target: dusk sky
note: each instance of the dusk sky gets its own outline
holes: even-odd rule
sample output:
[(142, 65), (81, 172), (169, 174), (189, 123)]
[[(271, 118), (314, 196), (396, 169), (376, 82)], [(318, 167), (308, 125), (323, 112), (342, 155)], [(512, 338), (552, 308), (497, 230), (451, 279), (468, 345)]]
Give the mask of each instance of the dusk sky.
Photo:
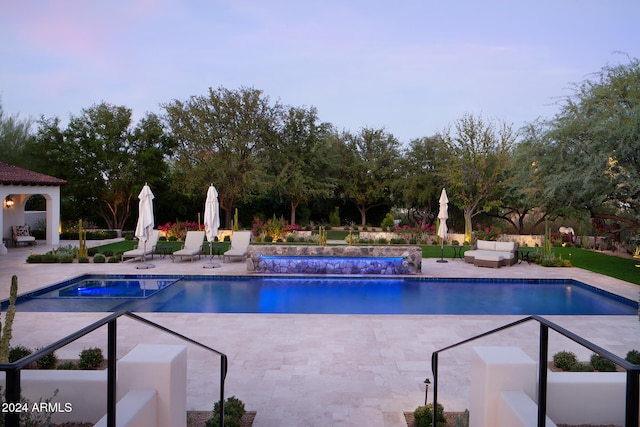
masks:
[(26, 118), (59, 117), (63, 122), (102, 101), (131, 108), (137, 120), (147, 112), (163, 113), (160, 104), (207, 94), (209, 87), (235, 89), (244, 86), (262, 90), (270, 99), (290, 106), (316, 106), (320, 120), (333, 123), (339, 130), (357, 131), (363, 127), (384, 128), (404, 143), (414, 138), (434, 135), (467, 113), (509, 122), (516, 128), (539, 117), (550, 118), (558, 111), (557, 101), (570, 93), (571, 83), (579, 83), (604, 66), (628, 62), (627, 57), (640, 58), (640, 0), (433, 1), (429, 0), (396, 1), (358, 0), (253, 0), (119, 0), (101, 1), (79, 0), (3, 0), (0, 4), (0, 98), (5, 114)]

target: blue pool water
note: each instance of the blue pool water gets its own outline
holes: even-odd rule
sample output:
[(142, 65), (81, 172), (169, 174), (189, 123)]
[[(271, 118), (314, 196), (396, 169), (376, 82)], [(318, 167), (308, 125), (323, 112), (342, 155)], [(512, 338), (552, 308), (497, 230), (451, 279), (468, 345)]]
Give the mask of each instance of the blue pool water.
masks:
[(413, 314), (580, 315), (637, 315), (638, 303), (572, 280), (455, 279), (403, 278), (351, 278), (192, 276), (188, 277), (140, 275), (103, 276), (87, 275), (47, 287), (19, 298), (18, 311), (59, 312), (101, 311), (108, 312), (123, 310), (139, 312), (266, 313), (373, 314)]

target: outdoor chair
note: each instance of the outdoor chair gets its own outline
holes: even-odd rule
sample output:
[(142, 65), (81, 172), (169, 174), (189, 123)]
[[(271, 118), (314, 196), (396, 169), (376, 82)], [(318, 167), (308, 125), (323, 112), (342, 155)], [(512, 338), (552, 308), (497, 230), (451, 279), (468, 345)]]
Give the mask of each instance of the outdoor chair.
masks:
[(205, 235), (205, 231), (187, 231), (184, 244), (182, 248), (172, 254), (172, 261), (175, 261), (175, 257), (180, 257), (181, 259), (186, 256), (190, 257), (192, 262), (197, 254), (199, 260), (203, 249), (203, 243)]
[(23, 243), (31, 245), (35, 245), (36, 241), (35, 237), (31, 235), (30, 229), (28, 225), (22, 225), (18, 226), (12, 226), (12, 240), (15, 247), (20, 243)]
[(159, 230), (153, 230), (150, 235), (149, 239), (146, 243), (142, 242), (139, 242), (137, 247), (129, 251), (124, 252), (122, 256), (123, 261), (129, 258), (142, 258), (143, 256), (150, 255), (153, 260), (153, 257), (159, 237)]
[(234, 258), (239, 258), (243, 261), (246, 260), (248, 247), (250, 243), (251, 239), (251, 231), (236, 231), (232, 233), (231, 241), (231, 245), (228, 251), (223, 254), (223, 262), (227, 262), (227, 259)]

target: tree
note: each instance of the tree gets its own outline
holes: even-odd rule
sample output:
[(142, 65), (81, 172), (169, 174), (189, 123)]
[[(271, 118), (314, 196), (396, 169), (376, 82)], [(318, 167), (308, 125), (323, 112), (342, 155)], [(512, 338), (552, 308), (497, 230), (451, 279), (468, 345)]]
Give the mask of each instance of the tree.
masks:
[(58, 118), (49, 119), (41, 118), (33, 149), (39, 162), (38, 170), (67, 180), (63, 206), (67, 215), (79, 218), (91, 217), (96, 211), (108, 228), (121, 230), (131, 214), (131, 205), (145, 181), (152, 185), (164, 178), (165, 165), (163, 159), (164, 153), (169, 152), (170, 146), (158, 117), (152, 114), (148, 115), (132, 130), (131, 110), (123, 106), (114, 106), (104, 102), (83, 110), (79, 116), (71, 116), (67, 129), (61, 130)]
[(5, 114), (1, 102), (0, 104), (0, 161), (9, 164), (29, 168), (30, 166), (29, 161), (30, 157), (28, 154), (27, 145), (32, 136), (30, 130), (33, 122), (29, 119), (21, 120), (18, 115), (9, 116)]
[(573, 94), (565, 98), (560, 112), (548, 124), (549, 128), (543, 146), (544, 154), (539, 161), (545, 189), (545, 199), (550, 202), (560, 201), (574, 211), (588, 211), (593, 218), (612, 220), (636, 230), (640, 229), (640, 135), (640, 61), (632, 58), (628, 63), (614, 66), (605, 66), (590, 79), (574, 86)]
[(411, 140), (402, 155), (399, 168), (399, 177), (396, 181), (395, 186), (402, 195), (403, 205), (409, 209), (409, 214), (415, 218), (421, 227), (430, 222), (437, 214), (439, 196), (443, 185), (443, 181), (439, 171), (442, 160), (442, 148), (441, 139), (436, 137), (424, 137), (417, 139)]
[(445, 153), (447, 165), (440, 170), (446, 183), (449, 199), (463, 211), (465, 223), (465, 240), (471, 242), (472, 234), (472, 218), (483, 210), (488, 211), (501, 203), (500, 196), (508, 180), (506, 172), (509, 165), (510, 153), (516, 138), (511, 126), (503, 122), (498, 124), (491, 122), (485, 122), (481, 116), (476, 117), (471, 114), (467, 114), (454, 123), (455, 133), (447, 128), (441, 136), (446, 147)]
[(346, 145), (350, 156), (345, 163), (346, 167), (342, 175), (346, 178), (344, 190), (346, 197), (355, 202), (361, 217), (361, 224), (366, 225), (366, 212), (375, 206), (391, 203), (393, 183), (397, 176), (400, 155), (399, 144), (398, 140), (391, 134), (382, 129), (363, 128), (358, 135), (346, 135)]
[(269, 168), (268, 173), (271, 177), (268, 191), (273, 193), (278, 197), (288, 202), (291, 210), (290, 223), (296, 224), (296, 210), (299, 205), (313, 198), (318, 199), (328, 198), (333, 196), (336, 185), (335, 172), (335, 157), (330, 138), (331, 134), (330, 125), (318, 123), (317, 112), (315, 108), (290, 107), (283, 115), (276, 145), (267, 151), (267, 157), (263, 163)]
[(210, 88), (207, 96), (193, 96), (185, 102), (176, 100), (163, 106), (173, 137), (178, 144), (174, 168), (178, 191), (204, 192), (210, 183), (214, 184), (219, 194), (220, 206), (225, 212), (225, 228), (231, 228), (234, 209), (236, 202), (248, 199), (258, 186), (259, 178), (258, 158), (261, 153), (276, 141), (276, 127), (279, 105), (270, 105), (269, 98), (263, 95), (262, 91), (251, 88), (241, 88), (234, 91), (222, 88), (215, 90)]

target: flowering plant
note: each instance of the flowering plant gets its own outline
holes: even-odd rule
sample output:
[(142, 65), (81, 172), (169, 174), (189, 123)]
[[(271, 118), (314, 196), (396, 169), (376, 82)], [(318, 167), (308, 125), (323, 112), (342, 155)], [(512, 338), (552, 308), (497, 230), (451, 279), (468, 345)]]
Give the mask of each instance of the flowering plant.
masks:
[(435, 227), (431, 225), (427, 224), (420, 226), (411, 227), (407, 225), (400, 227), (397, 223), (395, 231), (408, 243), (412, 240), (414, 240), (417, 242), (421, 242), (426, 241), (427, 236), (434, 235), (435, 233)]
[(178, 221), (174, 223), (169, 222), (165, 224), (158, 227), (158, 229), (162, 231), (168, 239), (174, 237), (178, 240), (184, 240), (187, 231), (202, 230), (204, 229), (204, 225), (199, 225), (195, 222), (184, 221), (186, 222)]
[(503, 234), (502, 230), (494, 226), (490, 226), (482, 228), (480, 224), (476, 224), (478, 229), (474, 233), (476, 240), (481, 240), (496, 241)]

